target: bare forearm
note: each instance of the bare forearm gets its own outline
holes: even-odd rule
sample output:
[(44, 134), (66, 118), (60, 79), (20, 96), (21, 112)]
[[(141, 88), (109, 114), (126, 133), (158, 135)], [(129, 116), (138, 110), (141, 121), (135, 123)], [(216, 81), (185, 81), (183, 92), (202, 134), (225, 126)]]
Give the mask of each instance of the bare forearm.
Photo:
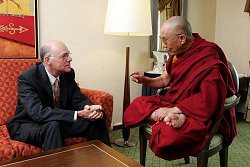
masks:
[(164, 83), (161, 77), (153, 78), (145, 77), (145, 79), (143, 83), (145, 85), (152, 88), (158, 89), (159, 88), (163, 88), (164, 87)]
[(163, 72), (163, 74), (158, 77), (154, 78), (145, 77), (145, 79), (143, 83), (144, 85), (154, 88), (159, 89), (157, 88), (162, 88), (166, 87), (169, 83), (170, 79), (168, 74), (165, 70), (165, 72)]
[(143, 75), (144, 74), (138, 71), (135, 71), (130, 74), (131, 80), (139, 84), (143, 84), (150, 87), (158, 89), (159, 88), (163, 88), (165, 87), (169, 84), (170, 78), (167, 72), (165, 71), (158, 77), (154, 78), (146, 77)]

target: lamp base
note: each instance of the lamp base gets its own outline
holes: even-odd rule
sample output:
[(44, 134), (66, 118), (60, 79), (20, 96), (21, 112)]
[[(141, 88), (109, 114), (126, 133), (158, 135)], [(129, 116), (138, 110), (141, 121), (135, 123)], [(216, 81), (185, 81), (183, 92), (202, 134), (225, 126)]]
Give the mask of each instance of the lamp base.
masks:
[(120, 147), (134, 147), (137, 143), (137, 141), (136, 140), (132, 140), (124, 141), (124, 139), (122, 138), (115, 140), (115, 144)]

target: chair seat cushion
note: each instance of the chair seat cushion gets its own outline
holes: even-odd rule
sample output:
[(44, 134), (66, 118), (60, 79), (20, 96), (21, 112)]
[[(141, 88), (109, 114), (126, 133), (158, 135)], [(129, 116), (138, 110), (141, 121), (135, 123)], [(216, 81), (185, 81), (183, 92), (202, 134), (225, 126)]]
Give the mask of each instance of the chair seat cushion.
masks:
[(8, 160), (12, 159), (15, 155), (15, 154), (14, 150), (10, 144), (8, 139), (4, 136), (4, 135), (0, 130), (0, 161)]
[(225, 103), (224, 106), (228, 106), (232, 104), (233, 102), (234, 104), (234, 101), (238, 98), (236, 97), (238, 96), (234, 95), (232, 96), (231, 96), (225, 99)]
[(11, 139), (6, 126), (5, 125), (1, 125), (3, 126), (0, 126), (0, 130), (4, 137), (8, 142), (11, 147), (14, 151), (15, 153), (15, 157), (20, 157), (29, 155), (39, 153), (43, 151), (44, 150), (35, 146), (18, 141), (12, 140)]
[[(210, 143), (209, 148), (210, 149), (211, 149), (217, 146), (222, 143), (223, 139), (223, 136), (220, 134), (215, 134)], [(151, 135), (152, 133), (152, 128), (151, 124), (147, 123), (146, 123), (142, 126), (144, 126), (144, 131), (149, 134)]]
[(210, 149), (211, 149), (217, 146), (222, 143), (223, 139), (223, 136), (220, 134), (215, 134), (210, 143), (209, 148)]

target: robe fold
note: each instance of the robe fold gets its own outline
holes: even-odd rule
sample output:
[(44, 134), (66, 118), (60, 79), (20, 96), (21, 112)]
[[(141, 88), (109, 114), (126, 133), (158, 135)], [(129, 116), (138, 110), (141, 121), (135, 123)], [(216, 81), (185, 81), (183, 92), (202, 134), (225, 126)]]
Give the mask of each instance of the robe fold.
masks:
[(137, 97), (126, 110), (124, 114), (124, 122), (125, 126), (131, 126), (139, 123), (149, 116), (155, 110), (162, 107), (177, 107), (186, 115), (187, 119), (186, 123), (180, 128), (177, 129), (168, 125), (164, 121), (155, 122), (152, 128), (152, 135), (149, 142), (149, 146), (154, 153), (159, 157), (170, 160), (181, 158), (191, 155), (201, 150), (204, 146), (208, 139), (208, 129), (210, 128), (212, 121), (220, 116), (223, 116), (219, 131), (223, 136), (223, 142), (224, 146), (229, 146), (237, 134), (236, 125), (235, 109), (233, 108), (227, 111), (223, 111), (225, 98), (235, 94), (235, 91), (232, 78), (225, 55), (216, 43), (209, 42), (201, 38), (198, 34), (194, 33), (195, 40), (189, 49), (182, 55), (177, 55), (178, 59), (174, 63), (172, 62), (173, 56), (171, 56), (166, 64), (166, 69), (170, 77), (170, 88), (164, 96), (157, 95), (151, 96), (145, 96)]

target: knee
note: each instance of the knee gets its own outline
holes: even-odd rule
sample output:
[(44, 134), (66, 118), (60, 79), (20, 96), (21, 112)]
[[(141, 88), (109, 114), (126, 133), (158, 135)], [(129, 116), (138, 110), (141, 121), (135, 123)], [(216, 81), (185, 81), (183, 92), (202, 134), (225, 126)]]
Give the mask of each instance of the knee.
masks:
[(46, 124), (43, 129), (48, 132), (54, 132), (61, 131), (62, 126), (61, 125), (58, 121), (51, 121), (47, 123)]
[(94, 127), (98, 129), (102, 129), (103, 127), (106, 128), (106, 118), (105, 114), (103, 114), (103, 118), (95, 120), (96, 121), (91, 121), (90, 124), (90, 126)]

